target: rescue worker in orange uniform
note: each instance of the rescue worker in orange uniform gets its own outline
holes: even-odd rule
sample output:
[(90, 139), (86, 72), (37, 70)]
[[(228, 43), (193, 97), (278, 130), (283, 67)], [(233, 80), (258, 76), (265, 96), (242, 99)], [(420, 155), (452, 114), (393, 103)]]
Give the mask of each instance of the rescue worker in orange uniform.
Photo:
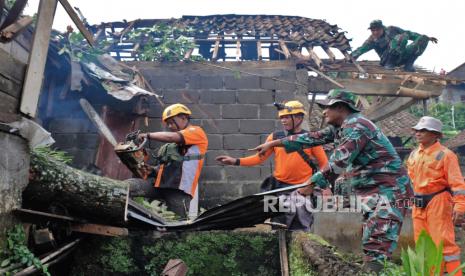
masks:
[[(262, 164), (274, 153), (274, 171), (272, 175), (263, 182), (262, 191), (287, 187), (303, 183), (311, 177), (314, 171), (327, 165), (328, 160), (322, 146), (318, 146), (286, 154), (285, 148), (276, 147), (271, 149), (262, 155), (257, 154), (242, 158), (235, 158), (225, 155), (216, 157), (216, 160), (225, 165), (250, 166), (256, 166)], [(306, 133), (307, 131), (302, 129), (302, 124), (306, 113), (303, 104), (298, 101), (289, 101), (283, 104), (275, 104), (278, 109), (278, 116), (285, 131), (277, 131), (272, 133), (267, 137), (266, 142), (283, 138), (292, 135)], [(310, 230), (310, 225), (302, 225), (308, 223), (294, 219), (288, 219), (283, 218), (276, 220), (281, 223), (288, 224), (289, 230)]]
[[(417, 240), (421, 231), (425, 230), (438, 246), (442, 240), (444, 244), (443, 253), (445, 270), (449, 273), (453, 272), (460, 264), (460, 250), (455, 241), (454, 224), (462, 224), (465, 211), (465, 183), (459, 165), (457, 157), (452, 151), (440, 144), (439, 140), (442, 136), (442, 122), (434, 117), (424, 116), (413, 128), (419, 146), (410, 155), (407, 162), (408, 172), (414, 186), (415, 198), (415, 203), (412, 214), (415, 241)], [(454, 275), (462, 275), (461, 270)]]
[(207, 136), (203, 129), (190, 123), (190, 117), (192, 113), (186, 106), (178, 103), (169, 106), (163, 111), (162, 118), (163, 123), (169, 128), (170, 132), (150, 132), (139, 134), (140, 138), (144, 138), (158, 141), (168, 143), (161, 147), (158, 158), (163, 159), (159, 167), (154, 184), (155, 188), (150, 189), (154, 198), (161, 198), (166, 201), (168, 209), (170, 209), (182, 218), (186, 218), (189, 211), (191, 199), (196, 196), (199, 177), (203, 166), (205, 154), (207, 150), (208, 144)]

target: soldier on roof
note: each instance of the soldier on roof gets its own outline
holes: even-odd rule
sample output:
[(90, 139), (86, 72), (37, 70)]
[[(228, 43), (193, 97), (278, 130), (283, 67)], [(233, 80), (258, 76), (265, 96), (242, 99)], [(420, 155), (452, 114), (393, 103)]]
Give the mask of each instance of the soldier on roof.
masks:
[(384, 26), (381, 20), (375, 20), (370, 23), (369, 30), (371, 30), (371, 35), (360, 47), (353, 51), (351, 55), (355, 60), (365, 53), (373, 49), (374, 49), (380, 58), (380, 65), (391, 70), (398, 66), (404, 66), (403, 70), (410, 72), (415, 72), (413, 65), (415, 61), (425, 50), (429, 42), (437, 43), (438, 41), (435, 37), (431, 37), (402, 29), (395, 26)]

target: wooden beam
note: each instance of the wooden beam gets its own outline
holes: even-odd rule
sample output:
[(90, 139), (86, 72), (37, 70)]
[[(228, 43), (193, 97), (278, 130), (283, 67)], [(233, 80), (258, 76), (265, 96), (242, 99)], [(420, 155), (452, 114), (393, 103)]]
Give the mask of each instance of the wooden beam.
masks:
[(78, 15), (74, 10), (67, 0), (59, 0), (59, 1), (72, 20), (79, 30), (80, 31), (91, 46), (94, 47), (95, 43), (93, 35), (88, 30), (80, 19)]
[(313, 50), (312, 47), (306, 47), (307, 50), (311, 59), (313, 60), (319, 69), (322, 69), (323, 65), (322, 61), (321, 60), (316, 54)]
[(287, 250), (286, 234), (286, 230), (282, 229), (278, 229), (278, 238), (280, 254), (281, 274), (281, 276), (289, 276), (289, 266)]
[(334, 61), (336, 58), (335, 54), (334, 54), (328, 46), (322, 46), (323, 49), (326, 53), (331, 61)]
[(194, 50), (194, 48), (189, 49), (187, 52), (186, 52), (184, 56), (184, 60), (186, 60), (190, 59), (191, 56)]
[(405, 109), (417, 102), (417, 99), (410, 98), (404, 97), (393, 97), (391, 98), (386, 98), (385, 101), (379, 104), (372, 105), (368, 110), (363, 111), (366, 117), (375, 122), (384, 119)]
[(240, 37), (238, 37), (236, 43), (236, 59), (237, 61), (240, 60), (241, 54), (241, 48), (240, 50), (241, 46)]
[(33, 21), (32, 17), (28, 16), (24, 16), (17, 21), (8, 26), (2, 30), (1, 31), (2, 41), (9, 41), (25, 28), (30, 25)]
[(126, 228), (117, 227), (105, 225), (95, 224), (86, 223), (84, 224), (75, 224), (71, 225), (70, 229), (75, 232), (79, 232), (84, 233), (100, 235), (105, 236), (110, 236), (114, 237), (119, 236), (128, 236), (128, 229)]
[(259, 41), (261, 40), (257, 41), (257, 58), (259, 61), (262, 60), (262, 52), (261, 45), (261, 41)]
[(306, 67), (319, 75), (332, 83), (341, 88), (345, 88), (346, 87), (342, 84), (338, 82), (326, 75), (322, 72), (308, 65)]
[(212, 61), (216, 61), (218, 58), (219, 47), (221, 39), (221, 36), (218, 35), (215, 42), (214, 47), (214, 48), (212, 56)]
[(44, 71), (53, 21), (57, 4), (57, 0), (41, 0), (39, 6), (37, 21), (30, 53), (28, 65), (24, 83), (20, 109), (21, 112), (31, 117), (35, 117), (36, 115), (39, 96), (41, 90)]
[(351, 55), (346, 52), (343, 52), (343, 53), (347, 60), (351, 61), (360, 73), (365, 74), (363, 75), (367, 74), (366, 70), (363, 69), (359, 64)]
[(289, 50), (284, 41), (285, 40), (280, 39), (279, 42), (280, 47), (284, 54), (287, 60), (288, 59), (291, 57), (291, 54)]

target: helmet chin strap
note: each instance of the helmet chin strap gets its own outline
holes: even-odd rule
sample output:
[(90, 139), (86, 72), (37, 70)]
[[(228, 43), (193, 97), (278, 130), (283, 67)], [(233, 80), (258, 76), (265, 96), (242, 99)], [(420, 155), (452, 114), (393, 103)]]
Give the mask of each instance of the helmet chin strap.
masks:
[(190, 119), (188, 116), (187, 121), (183, 128), (181, 129), (175, 119), (176, 118), (173, 118), (173, 122), (175, 125), (177, 129), (177, 131), (180, 131), (184, 129), (189, 125)]
[(288, 131), (290, 134), (294, 134), (295, 133), (295, 129), (299, 127), (300, 127), (301, 123), (302, 125), (303, 119), (297, 126), (295, 123), (294, 116), (296, 115), (291, 115), (292, 125), (292, 129)]

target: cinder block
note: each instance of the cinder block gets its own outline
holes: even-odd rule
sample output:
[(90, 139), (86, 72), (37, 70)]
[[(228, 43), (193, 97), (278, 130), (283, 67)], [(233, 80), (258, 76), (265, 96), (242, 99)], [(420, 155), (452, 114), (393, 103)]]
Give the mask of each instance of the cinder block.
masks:
[(207, 104), (188, 104), (187, 106), (191, 109), (192, 113), (192, 118), (199, 119), (220, 119), (221, 117), (221, 106), (219, 105)]
[(291, 91), (276, 91), (275, 96), (275, 101), (278, 102), (283, 102), (288, 101), (295, 100), (296, 96), (293, 90)]
[(227, 166), (229, 167), (225, 167), (225, 175), (228, 182), (235, 182), (249, 180), (261, 180), (260, 169), (259, 167), (249, 167)]
[(200, 101), (201, 103), (210, 104), (232, 104), (236, 103), (236, 93), (233, 91), (217, 91), (205, 90), (200, 92)]
[(148, 80), (151, 86), (155, 89), (179, 89), (186, 88), (186, 79), (184, 75), (171, 75), (167, 76), (161, 75), (149, 75), (149, 76)]
[(260, 141), (260, 136), (258, 135), (250, 135), (234, 134), (230, 134), (228, 135), (224, 135), (224, 149), (227, 150), (234, 149), (232, 150), (243, 149), (245, 150), (258, 146)]
[(226, 151), (222, 150), (211, 150), (209, 149), (206, 154), (205, 163), (206, 166), (221, 166), (222, 164), (215, 160), (216, 157), (222, 155), (228, 155)]
[(144, 132), (151, 132), (160, 131), (164, 130), (164, 126), (163, 126), (161, 118), (149, 118), (148, 121), (148, 126), (145, 126), (145, 123), (142, 123), (140, 127), (141, 131)]
[(246, 196), (255, 194), (260, 193), (260, 189), (261, 183), (245, 183), (241, 185), (241, 192), (242, 196)]
[(260, 91), (239, 91), (237, 92), (238, 98), (238, 103), (243, 104), (272, 104), (273, 102), (273, 92), (271, 91), (266, 90), (262, 90)]
[(192, 103), (198, 103), (199, 101), (200, 96), (198, 91), (190, 90), (167, 90), (169, 91), (164, 91), (163, 96), (163, 102), (167, 104), (181, 103), (185, 104)]
[(203, 166), (201, 174), (202, 180), (203, 182), (208, 181), (214, 181), (223, 180), (225, 179), (225, 175), (223, 166)]
[(219, 134), (208, 134), (208, 150), (219, 150), (223, 149), (223, 136)]
[(226, 76), (224, 80), (226, 90), (227, 89), (260, 89), (260, 77), (256, 76), (241, 76), (238, 78), (234, 76)]
[(203, 127), (206, 133), (212, 134), (231, 133), (238, 133), (239, 131), (239, 120), (233, 119), (224, 119), (222, 120), (204, 120), (203, 123)]
[(191, 76), (189, 79), (189, 88), (192, 89), (219, 89), (223, 88), (223, 78), (220, 76), (204, 76), (199, 75), (195, 76)]
[(221, 181), (213, 182), (209, 181), (200, 183), (199, 188), (199, 205), (204, 208), (209, 209), (217, 206), (231, 201), (241, 196), (241, 186), (236, 184), (237, 185), (231, 185), (230, 183), (220, 182)]
[(251, 119), (247, 120), (240, 120), (240, 133), (258, 134), (271, 133), (275, 128), (275, 120), (256, 120)]
[(148, 116), (151, 117), (161, 118), (162, 117), (162, 113), (164, 109), (164, 108), (154, 97), (150, 97), (149, 101), (149, 105)]
[(260, 105), (259, 114), (259, 118), (262, 119), (277, 119), (278, 117), (278, 112), (275, 106), (273, 105)]
[(262, 89), (271, 90), (275, 90), (277, 89), (276, 80), (269, 78), (261, 77), (260, 79), (261, 83), (261, 87)]
[(240, 105), (236, 104), (232, 105), (233, 104), (229, 105), (223, 105), (222, 108), (222, 118), (225, 119), (238, 119), (245, 118), (256, 119), (258, 118), (258, 114), (259, 106), (257, 105)]

